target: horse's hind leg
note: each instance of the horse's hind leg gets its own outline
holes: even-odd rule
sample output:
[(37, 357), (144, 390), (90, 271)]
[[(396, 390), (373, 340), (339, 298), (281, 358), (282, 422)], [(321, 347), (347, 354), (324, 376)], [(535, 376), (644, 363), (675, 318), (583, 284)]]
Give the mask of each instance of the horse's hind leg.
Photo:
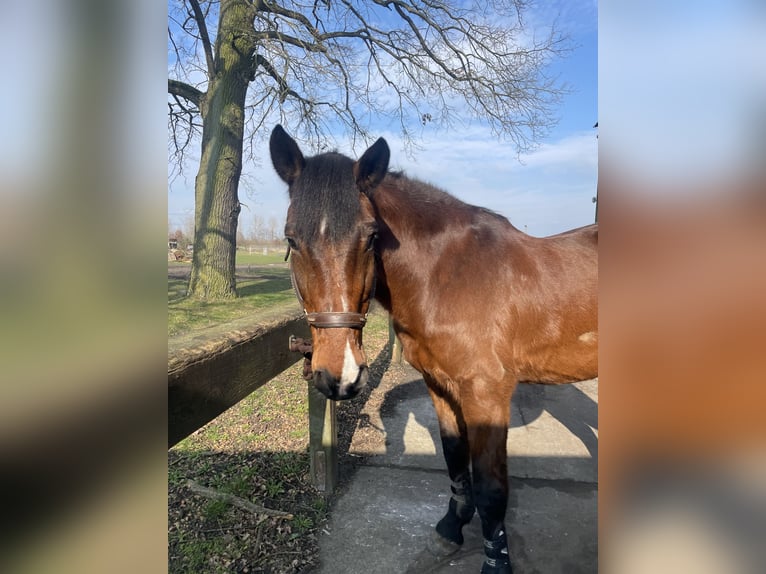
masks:
[(438, 418), (444, 455), (450, 478), (452, 482), (451, 489), (452, 493), (446, 515), (436, 524), (436, 532), (443, 538), (457, 545), (462, 545), (464, 540), (462, 529), (473, 517), (475, 510), (469, 466), (470, 458), (466, 427), (459, 409), (453, 400), (441, 393), (435, 385), (429, 384), (429, 390)]
[(473, 472), (473, 486), (474, 498), (481, 520), (484, 541), (485, 561), (481, 569), (482, 574), (512, 574), (508, 553), (506, 532), (504, 521), (507, 506), (508, 492), (506, 439), (510, 415), (509, 400), (493, 400), (493, 405), (488, 405), (486, 400), (474, 403), (469, 411), (465, 413), (468, 426), (468, 434)]

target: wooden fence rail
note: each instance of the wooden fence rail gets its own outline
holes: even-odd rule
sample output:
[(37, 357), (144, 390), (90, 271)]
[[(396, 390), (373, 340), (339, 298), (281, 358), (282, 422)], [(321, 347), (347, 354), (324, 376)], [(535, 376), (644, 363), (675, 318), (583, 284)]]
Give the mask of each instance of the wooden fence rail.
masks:
[[(303, 357), (288, 350), (288, 342), (291, 335), (310, 339), (309, 328), (302, 313), (296, 312), (279, 319), (256, 326), (230, 331), (217, 337), (173, 343), (168, 349), (168, 448), (173, 446), (294, 364)], [(334, 403), (329, 401), (309, 383), (309, 422), (311, 471), (313, 483), (320, 491), (331, 492), (337, 484), (337, 435)]]

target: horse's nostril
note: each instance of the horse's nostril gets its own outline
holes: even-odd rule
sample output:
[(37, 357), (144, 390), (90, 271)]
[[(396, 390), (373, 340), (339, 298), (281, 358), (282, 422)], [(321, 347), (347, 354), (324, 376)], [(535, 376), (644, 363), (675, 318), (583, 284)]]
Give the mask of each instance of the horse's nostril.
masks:
[(355, 383), (354, 387), (360, 388), (366, 385), (369, 377), (369, 369), (366, 364), (360, 366), (359, 374)]
[[(332, 379), (324, 369), (314, 370), (313, 379), (315, 387), (327, 397), (332, 399), (334, 394), (333, 384), (331, 383)], [(337, 387), (337, 382), (335, 382), (335, 387)]]

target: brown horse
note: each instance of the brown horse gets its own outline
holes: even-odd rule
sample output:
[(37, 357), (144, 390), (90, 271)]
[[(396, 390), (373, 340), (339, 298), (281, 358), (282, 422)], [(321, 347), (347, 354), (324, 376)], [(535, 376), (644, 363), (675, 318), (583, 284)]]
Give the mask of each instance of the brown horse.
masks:
[(328, 398), (339, 400), (354, 397), (369, 378), (362, 342), (362, 329), (373, 296), (390, 312), (407, 361), (422, 373), (437, 412), (444, 453), (453, 489), (447, 513), (438, 523), (426, 553), (442, 557), (457, 551), (463, 542), (462, 528), (479, 509), (486, 555), (481, 574), (511, 572), (504, 523), (508, 494), (506, 436), (510, 421), (510, 398), (519, 381), (562, 383), (588, 379), (597, 376), (597, 227), (591, 226), (545, 238), (535, 238), (522, 233), (501, 216), (483, 208), (471, 206), (430, 185), (388, 171), (390, 151), (384, 139), (379, 139), (356, 161), (335, 152), (305, 158), (294, 140), (278, 125), (271, 134), (270, 149), (275, 170), (289, 186), (290, 203), (285, 230), (289, 247), (295, 288), (313, 331), (313, 382)]

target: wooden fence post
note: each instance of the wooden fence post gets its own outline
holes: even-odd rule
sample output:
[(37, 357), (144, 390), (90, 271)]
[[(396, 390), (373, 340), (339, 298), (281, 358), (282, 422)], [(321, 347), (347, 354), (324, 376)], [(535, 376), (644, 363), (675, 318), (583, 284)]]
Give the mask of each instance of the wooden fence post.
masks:
[(329, 494), (336, 488), (338, 479), (338, 464), (336, 410), (335, 402), (326, 398), (321, 392), (316, 389), (312, 381), (308, 382), (310, 470), (312, 481), (318, 491)]

